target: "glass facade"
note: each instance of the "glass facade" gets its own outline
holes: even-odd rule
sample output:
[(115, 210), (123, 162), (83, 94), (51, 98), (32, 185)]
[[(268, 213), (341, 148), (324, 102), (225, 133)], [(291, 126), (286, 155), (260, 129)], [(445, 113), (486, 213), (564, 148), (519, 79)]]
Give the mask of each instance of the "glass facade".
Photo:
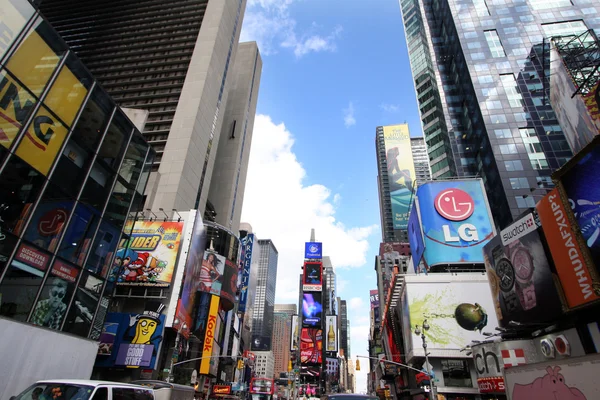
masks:
[(26, 0), (0, 0), (0, 23), (3, 31), (0, 50), (0, 315), (17, 320), (94, 339), (99, 337), (113, 287), (106, 281), (119, 240), (128, 238), (123, 229), (130, 212), (134, 214), (142, 199), (154, 154), (135, 127), (103, 90), (58, 35)]
[[(545, 194), (542, 183), (572, 155), (549, 101), (550, 39), (553, 35), (577, 34), (589, 29), (600, 30), (600, 19), (586, 9), (592, 5), (592, 0), (572, 1), (480, 0), (401, 0), (401, 5), (412, 70), (422, 119), (433, 178), (440, 178), (446, 175), (469, 176), (477, 175), (483, 178), (496, 222), (502, 229)], [(430, 127), (433, 108), (440, 126), (446, 121), (441, 134), (446, 137), (433, 142)], [(527, 180), (514, 187), (511, 178), (523, 178)], [(434, 101), (424, 97), (427, 92), (435, 92)], [(442, 160), (452, 161), (453, 165), (440, 164)]]
[(278, 252), (271, 240), (267, 239), (257, 241), (258, 247), (258, 262), (255, 267), (257, 268), (257, 277), (252, 316), (252, 338), (251, 349), (258, 351), (267, 351), (272, 350), (274, 316), (275, 298), (278, 258)]

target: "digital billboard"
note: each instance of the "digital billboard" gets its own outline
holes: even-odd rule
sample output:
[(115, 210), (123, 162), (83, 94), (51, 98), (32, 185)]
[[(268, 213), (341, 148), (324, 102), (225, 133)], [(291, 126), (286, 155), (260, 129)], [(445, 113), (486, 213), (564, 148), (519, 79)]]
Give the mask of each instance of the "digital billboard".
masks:
[(322, 262), (305, 262), (303, 270), (303, 291), (322, 291), (322, 282), (323, 278), (322, 273)]
[(318, 292), (309, 293), (305, 292), (303, 293), (302, 308), (302, 323), (303, 327), (321, 327), (321, 322), (323, 310), (322, 301), (322, 294)]
[(483, 184), (481, 179), (470, 179), (427, 182), (420, 186), (417, 191), (422, 230), (424, 238), (425, 248), (423, 256), (427, 265), (431, 267), (437, 264), (483, 263), (483, 247), (496, 233)]
[(418, 200), (415, 200), (410, 213), (408, 225), (408, 235), (415, 273), (418, 272), (418, 267), (424, 253), (425, 247), (419, 214)]
[(562, 288), (568, 307), (572, 308), (600, 299), (593, 289), (590, 268), (584, 256), (579, 243), (576, 239), (574, 230), (567, 218), (567, 211), (560, 197), (558, 190), (555, 188), (542, 198), (536, 207), (548, 245)]
[(596, 136), (594, 140), (579, 153), (574, 156), (565, 166), (553, 174), (553, 178), (558, 178), (559, 194), (562, 190), (561, 197), (564, 201), (568, 200), (571, 207), (568, 211), (568, 220), (576, 223), (597, 269), (600, 265), (600, 173), (600, 136)]
[(129, 239), (122, 239), (117, 250), (113, 266), (113, 273), (118, 271), (117, 284), (124, 286), (145, 286), (168, 287), (172, 279), (181, 241), (184, 222), (170, 221), (137, 221), (134, 226)]
[[(485, 265), (498, 320), (501, 326), (507, 327), (510, 321), (521, 323), (540, 323), (552, 321), (563, 314), (562, 306), (558, 292), (555, 285), (553, 273), (538, 230), (531, 213), (527, 216), (511, 225), (490, 241), (484, 248)], [(512, 236), (521, 229), (523, 233)], [(512, 238), (504, 240), (507, 236)]]
[(488, 281), (486, 276), (479, 273), (464, 273), (457, 276), (443, 273), (424, 275), (404, 275), (407, 307), (408, 316), (403, 315), (403, 328), (410, 332), (410, 342), (406, 344), (411, 347), (415, 356), (423, 356), (423, 350), (421, 346), (421, 338), (414, 333), (414, 326), (422, 326), (426, 318), (430, 328), (426, 333), (428, 346), (427, 350), (435, 356), (440, 354), (449, 355), (444, 351), (453, 350), (458, 351), (475, 340), (483, 341), (487, 338), (482, 332), (495, 332), (498, 325)]
[(248, 291), (250, 276), (250, 271), (252, 260), (254, 241), (254, 234), (250, 233), (245, 237), (241, 239), (242, 253), (242, 264), (241, 279), (239, 299), (238, 307), (238, 311), (242, 312), (246, 312), (246, 306), (248, 298)]
[(325, 348), (327, 352), (337, 352), (338, 348), (337, 320), (337, 316), (326, 316), (326, 334), (325, 341), (326, 339), (326, 344)]
[(556, 48), (551, 49), (550, 74), (550, 101), (565, 136), (574, 154), (577, 153), (595, 137), (600, 131), (600, 119), (598, 113), (597, 84), (588, 94), (584, 95), (578, 92), (574, 97), (573, 95), (577, 92), (577, 88), (568, 70)]
[(301, 329), (300, 348), (300, 358), (301, 364), (308, 365), (322, 364), (322, 329), (306, 328)]
[(306, 242), (305, 245), (305, 259), (321, 259), (322, 257), (322, 243), (320, 242)]
[(141, 367), (153, 369), (155, 365), (157, 355), (163, 335), (165, 317), (162, 313), (164, 305), (150, 301), (146, 306), (146, 310), (139, 314), (119, 313), (108, 313), (101, 336), (95, 367), (102, 367), (126, 366), (128, 368), (137, 368)]
[(370, 301), (371, 309), (374, 309), (379, 307), (380, 305), (379, 294), (377, 289), (373, 290), (370, 290)]
[(406, 229), (408, 222), (409, 210), (411, 199), (413, 195), (414, 183), (416, 179), (408, 124), (400, 124), (402, 125), (384, 126), (383, 128), (384, 140), (386, 155), (387, 170), (389, 181), (390, 198), (394, 224), (394, 229)]
[(293, 315), (292, 317), (290, 341), (290, 351), (294, 351), (298, 350), (299, 330), (299, 326), (298, 315)]

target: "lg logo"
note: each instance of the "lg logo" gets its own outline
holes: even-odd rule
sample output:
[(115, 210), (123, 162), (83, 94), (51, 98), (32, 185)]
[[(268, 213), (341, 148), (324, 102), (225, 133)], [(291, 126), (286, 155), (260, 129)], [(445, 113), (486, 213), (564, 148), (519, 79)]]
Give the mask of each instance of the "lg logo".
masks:
[[(434, 201), (434, 206), (437, 212), (445, 219), (456, 222), (463, 221), (469, 218), (474, 212), (475, 203), (470, 195), (464, 191), (459, 189), (454, 188), (444, 190), (437, 195)], [(445, 242), (458, 242), (461, 240), (468, 242), (478, 241), (479, 237), (477, 229), (473, 224), (466, 223), (460, 225), (457, 229), (456, 236), (450, 230), (450, 225), (442, 225)]]

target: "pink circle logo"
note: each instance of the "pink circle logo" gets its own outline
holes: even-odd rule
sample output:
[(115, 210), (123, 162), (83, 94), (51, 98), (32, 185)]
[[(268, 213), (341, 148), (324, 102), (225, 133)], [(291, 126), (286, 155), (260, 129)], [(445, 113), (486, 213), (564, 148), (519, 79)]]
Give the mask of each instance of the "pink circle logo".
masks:
[(471, 196), (467, 193), (459, 189), (448, 189), (439, 193), (435, 199), (434, 204), (436, 211), (444, 218), (451, 221), (462, 221), (470, 217), (474, 211), (474, 202)]

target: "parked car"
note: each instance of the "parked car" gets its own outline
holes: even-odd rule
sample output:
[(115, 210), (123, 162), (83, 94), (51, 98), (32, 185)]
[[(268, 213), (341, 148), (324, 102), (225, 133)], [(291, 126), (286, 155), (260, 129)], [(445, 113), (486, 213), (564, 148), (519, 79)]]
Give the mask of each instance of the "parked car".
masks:
[(9, 400), (119, 400), (123, 399), (132, 400), (155, 400), (154, 393), (152, 388), (143, 386), (123, 383), (102, 381), (57, 379), (58, 380), (47, 380), (39, 381), (32, 385), (16, 396), (12, 396)]

